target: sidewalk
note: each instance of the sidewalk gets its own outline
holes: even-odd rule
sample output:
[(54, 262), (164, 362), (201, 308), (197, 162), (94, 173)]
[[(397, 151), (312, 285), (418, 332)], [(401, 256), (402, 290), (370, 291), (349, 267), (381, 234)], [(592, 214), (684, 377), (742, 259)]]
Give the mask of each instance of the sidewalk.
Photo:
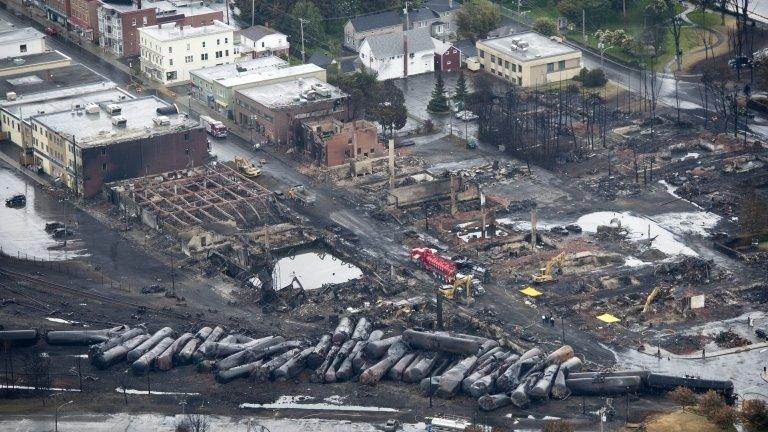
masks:
[(704, 359), (724, 356), (753, 350), (761, 348), (768, 348), (768, 342), (759, 342), (740, 347), (738, 347), (711, 352), (706, 352), (703, 358), (700, 351), (695, 353), (687, 354), (675, 354), (656, 346), (648, 344), (644, 344), (644, 353), (655, 357), (657, 352), (663, 357), (685, 360), (700, 360)]
[(52, 183), (46, 178), (27, 168), (22, 166), (18, 160), (7, 153), (10, 146), (16, 146), (7, 142), (0, 145), (0, 159), (39, 184), (46, 187), (52, 187)]

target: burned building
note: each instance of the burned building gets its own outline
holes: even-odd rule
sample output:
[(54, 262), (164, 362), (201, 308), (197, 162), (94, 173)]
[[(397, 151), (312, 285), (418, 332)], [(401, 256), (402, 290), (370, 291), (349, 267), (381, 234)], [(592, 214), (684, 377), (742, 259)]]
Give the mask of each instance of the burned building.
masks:
[(152, 96), (115, 102), (94, 103), (74, 106), (69, 109), (37, 115), (30, 118), (35, 162), (47, 174), (81, 195), (89, 197), (99, 193), (105, 183), (200, 165), (207, 160), (207, 139), (205, 130), (159, 98)]
[(353, 161), (386, 156), (386, 148), (378, 139), (378, 130), (374, 123), (364, 120), (360, 120), (344, 123), (333, 118), (303, 122), (303, 129), (302, 144), (305, 155), (326, 166), (333, 167)]
[(348, 107), (349, 96), (337, 88), (316, 78), (300, 78), (294, 80), (251, 88), (236, 90), (234, 98), (235, 117), (243, 127), (253, 127), (273, 142), (282, 146), (293, 146), (295, 138), (301, 136), (302, 122), (313, 119), (324, 118), (334, 118), (341, 121), (348, 121), (350, 114)]

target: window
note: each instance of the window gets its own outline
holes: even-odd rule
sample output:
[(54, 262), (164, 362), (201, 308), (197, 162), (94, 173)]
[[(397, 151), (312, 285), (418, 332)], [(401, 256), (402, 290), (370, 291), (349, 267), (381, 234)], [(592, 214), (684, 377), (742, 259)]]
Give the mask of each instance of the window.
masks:
[(101, 154), (102, 156), (106, 155), (106, 147), (102, 147), (101, 150)]
[(510, 68), (510, 63), (507, 61), (505, 61), (505, 68), (508, 69)]
[(501, 66), (502, 66), (503, 62), (502, 58), (498, 58), (498, 65)]
[(221, 58), (223, 55), (222, 51), (216, 51), (215, 54), (215, 58)]
[(187, 43), (186, 45), (186, 49), (188, 52), (191, 48), (189, 43)]
[(185, 155), (189, 156), (190, 153), (190, 149), (189, 148), (185, 148)]
[(137, 21), (134, 17), (134, 19), (132, 19), (132, 24), (130, 24), (134, 27), (136, 27), (137, 23)]
[(262, 41), (261, 43), (261, 47), (264, 48), (265, 47), (265, 43)]
[(191, 63), (195, 60), (193, 60), (193, 56), (186, 56), (185, 59), (185, 63)]
[(485, 58), (484, 53), (485, 55), (484, 51), (480, 50), (478, 50), (479, 58)]
[(169, 66), (173, 66), (173, 59), (169, 59)]
[(147, 16), (143, 16), (143, 25), (147, 25), (148, 21)]
[(491, 55), (491, 63), (495, 63), (496, 61), (496, 57), (495, 55)]
[(172, 47), (169, 46), (168, 49), (168, 53), (172, 53)]
[(185, 133), (184, 134), (184, 140), (187, 141), (189, 140), (189, 133), (187, 132)]
[(217, 45), (220, 45), (220, 39), (217, 39), (216, 42)]
[(205, 48), (206, 47), (206, 43), (204, 40), (202, 43), (202, 47)]
[(27, 46), (26, 44), (22, 44), (21, 46), (20, 44), (19, 51), (22, 53), (26, 53), (27, 51)]
[(201, 60), (205, 61), (208, 60), (208, 54), (206, 53), (202, 54), (201, 55)]
[(409, 56), (412, 60), (415, 56), (415, 53), (411, 52), (410, 54), (409, 52)]
[(224, 43), (227, 44), (228, 42), (228, 37), (225, 37), (224, 39)]
[(104, 163), (102, 165), (102, 171), (106, 171), (107, 167), (107, 165), (108, 164)]
[(566, 64), (565, 60), (562, 60), (558, 62), (558, 69), (560, 70), (564, 70), (566, 68)]
[(548, 63), (547, 66), (547, 72), (554, 72), (554, 63)]
[(227, 56), (228, 58), (229, 54), (229, 50), (225, 50), (225, 56)]

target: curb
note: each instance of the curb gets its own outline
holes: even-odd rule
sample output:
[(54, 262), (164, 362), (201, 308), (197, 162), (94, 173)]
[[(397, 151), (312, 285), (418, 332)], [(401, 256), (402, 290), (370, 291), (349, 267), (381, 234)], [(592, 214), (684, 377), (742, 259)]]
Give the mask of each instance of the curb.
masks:
[[(699, 354), (674, 354), (659, 347), (648, 344), (644, 344), (645, 351), (639, 351), (640, 352), (653, 357), (657, 357), (653, 352), (660, 352), (662, 357), (672, 358), (682, 360), (705, 360), (709, 358), (719, 357), (746, 352), (761, 348), (768, 348), (768, 342), (759, 342), (740, 347), (707, 353), (703, 357)], [(764, 379), (768, 378), (768, 372), (764, 374)]]

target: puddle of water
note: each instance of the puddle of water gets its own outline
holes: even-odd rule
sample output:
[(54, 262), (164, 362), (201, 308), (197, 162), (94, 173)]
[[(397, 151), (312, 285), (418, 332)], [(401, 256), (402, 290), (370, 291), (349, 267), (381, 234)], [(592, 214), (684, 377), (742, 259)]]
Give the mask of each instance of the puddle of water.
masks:
[[(37, 259), (58, 261), (87, 256), (79, 241), (75, 238), (69, 237), (65, 251), (64, 241), (55, 239), (48, 233), (44, 229), (46, 222), (55, 221), (66, 221), (72, 214), (67, 215), (65, 209), (66, 205), (57, 203), (53, 200), (38, 196), (38, 192), (31, 183), (24, 180), (8, 168), (0, 167), (0, 198), (3, 198), (0, 207), (0, 245), (4, 253), (11, 256), (19, 254)], [(26, 206), (21, 208), (9, 208), (4, 205), (5, 198), (16, 193), (24, 193), (27, 198)]]
[(278, 290), (283, 288), (290, 284), (294, 277), (299, 280), (305, 290), (315, 290), (326, 284), (338, 284), (362, 277), (362, 272), (359, 268), (328, 253), (309, 251), (282, 258), (277, 261), (273, 274), (274, 288)]

